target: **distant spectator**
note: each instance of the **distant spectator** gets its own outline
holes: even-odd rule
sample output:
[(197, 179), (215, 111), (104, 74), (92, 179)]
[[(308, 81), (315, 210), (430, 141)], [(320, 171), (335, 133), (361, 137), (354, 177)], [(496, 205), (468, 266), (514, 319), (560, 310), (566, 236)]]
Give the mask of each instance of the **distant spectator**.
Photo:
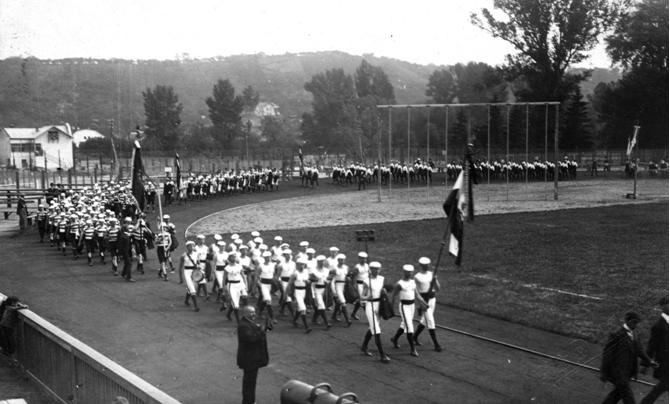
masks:
[(0, 348), (2, 353), (10, 357), (15, 352), (16, 346), (16, 330), (18, 322), (18, 310), (26, 308), (28, 307), (21, 303), (17, 297), (13, 296), (8, 296), (0, 305)]
[(18, 194), (17, 213), (17, 214), (19, 218), (19, 225), (21, 230), (24, 230), (26, 226), (27, 216), (28, 212), (27, 211), (27, 205), (24, 197), (23, 194)]
[(603, 162), (603, 171), (607, 173), (608, 172), (610, 172), (610, 162), (608, 158), (605, 158)]
[(269, 359), (266, 336), (266, 330), (272, 329), (272, 323), (266, 321), (265, 325), (256, 324), (256, 312), (254, 306), (246, 306), (242, 308), (242, 318), (239, 323), (237, 331), (238, 335), (238, 341), (237, 364), (243, 371), (243, 385), (242, 392), (243, 397), (242, 404), (252, 404), (256, 402), (255, 396), (257, 376), (259, 368), (267, 366)]
[(651, 161), (649, 161), (648, 166), (649, 175), (654, 178), (657, 174), (658, 170), (658, 166), (655, 162)]
[(590, 172), (591, 176), (597, 176), (597, 174), (598, 164), (596, 159), (593, 159), (592, 161), (591, 168)]

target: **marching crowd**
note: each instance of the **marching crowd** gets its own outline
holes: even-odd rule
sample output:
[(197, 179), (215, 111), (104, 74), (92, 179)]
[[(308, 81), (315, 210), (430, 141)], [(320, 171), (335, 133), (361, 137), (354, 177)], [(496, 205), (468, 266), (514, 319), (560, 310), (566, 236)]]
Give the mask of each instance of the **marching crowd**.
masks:
[(263, 169), (250, 168), (246, 170), (234, 170), (196, 175), (192, 174), (181, 179), (181, 184), (176, 184), (174, 180), (168, 179), (164, 187), (164, 194), (166, 205), (170, 205), (176, 200), (182, 202), (203, 199), (230, 194), (263, 191), (275, 191), (279, 189), (280, 170), (268, 167)]
[[(271, 245), (266, 244), (259, 232), (252, 232), (250, 240), (245, 241), (236, 233), (226, 242), (220, 234), (215, 234), (212, 242), (208, 244), (204, 235), (198, 235), (195, 241), (186, 241), (186, 249), (179, 261), (180, 282), (186, 285), (185, 302), (199, 312), (198, 297), (210, 300), (214, 298), (228, 319), (239, 321), (239, 310), (252, 298), (256, 299), (259, 316), (266, 312), (269, 327), (287, 314), (294, 327), (302, 327), (306, 333), (311, 333), (312, 325), (320, 323), (327, 329), (332, 328), (332, 322), (343, 322), (349, 327), (362, 308), (369, 324), (361, 349), (365, 355), (372, 356), (368, 346), (373, 337), (383, 363), (387, 363), (390, 359), (384, 352), (381, 341), (381, 318), (393, 318), (392, 308), (396, 303), (401, 322), (392, 340), (393, 345), (398, 349), (400, 336), (406, 332), (411, 356), (419, 356), (414, 346), (421, 345), (417, 337), (427, 327), (436, 351), (443, 349), (436, 340), (434, 315), (435, 305), (435, 292), (439, 290), (439, 283), (433, 275), (428, 257), (421, 257), (417, 271), (412, 265), (404, 265), (404, 277), (390, 288), (381, 274), (381, 263), (376, 261), (368, 262), (367, 252), (357, 253), (357, 263), (349, 267), (346, 256), (336, 247), (330, 247), (328, 254), (318, 254), (308, 241), (302, 241), (296, 251), (278, 235), (274, 237)], [(413, 322), (417, 310), (421, 321), (415, 333)]]
[[(343, 321), (346, 327), (350, 327), (363, 311), (369, 325), (361, 347), (362, 354), (373, 356), (368, 347), (373, 338), (382, 362), (387, 363), (390, 359), (383, 349), (381, 338), (381, 319), (391, 319), (397, 312), (401, 321), (391, 341), (399, 349), (399, 337), (405, 333), (411, 356), (418, 356), (419, 335), (427, 328), (436, 351), (441, 351), (435, 332), (435, 295), (440, 286), (430, 267), (430, 260), (425, 257), (419, 258), (417, 270), (413, 265), (403, 265), (403, 278), (390, 286), (381, 274), (382, 266), (377, 260), (369, 262), (367, 252), (358, 252), (354, 266), (347, 265), (347, 256), (336, 247), (330, 247), (327, 254), (318, 254), (308, 241), (302, 241), (295, 250), (278, 235), (266, 244), (259, 232), (252, 232), (249, 241), (234, 233), (227, 242), (217, 233), (208, 244), (203, 234), (185, 243), (186, 250), (174, 264), (171, 255), (179, 245), (174, 225), (166, 214), (154, 232), (145, 219), (126, 185), (110, 183), (74, 191), (54, 192), (47, 205), (40, 205), (36, 220), (41, 243), (47, 241), (61, 254), (77, 259), (85, 255), (90, 267), (96, 261), (105, 266), (110, 258), (112, 273), (130, 282), (134, 281), (133, 272), (144, 274), (148, 251), (155, 248), (158, 260), (156, 271), (159, 278), (168, 281), (169, 274), (178, 273), (179, 283), (186, 287), (184, 303), (199, 311), (198, 298), (216, 302), (229, 320), (240, 320), (240, 308), (255, 299), (259, 315), (264, 315), (270, 328), (286, 315), (294, 327), (301, 327), (310, 334), (313, 325), (321, 323), (326, 330)], [(414, 328), (415, 313), (421, 319), (418, 328)], [(132, 267), (135, 260), (137, 264), (134, 272)]]

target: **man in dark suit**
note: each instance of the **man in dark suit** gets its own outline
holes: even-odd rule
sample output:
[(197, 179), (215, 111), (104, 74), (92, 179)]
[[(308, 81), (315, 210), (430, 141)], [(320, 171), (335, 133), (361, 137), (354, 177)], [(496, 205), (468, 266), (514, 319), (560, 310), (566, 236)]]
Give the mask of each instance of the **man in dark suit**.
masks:
[(668, 391), (668, 343), (669, 339), (668, 328), (668, 323), (669, 319), (668, 312), (668, 296), (664, 296), (659, 302), (662, 307), (662, 312), (661, 316), (656, 323), (652, 326), (646, 354), (657, 362), (658, 366), (654, 371), (653, 376), (660, 381), (656, 385), (642, 400), (640, 404), (650, 404), (656, 401), (663, 393)]
[(614, 384), (614, 388), (610, 394), (604, 399), (603, 404), (613, 404), (622, 400), (624, 404), (635, 404), (633, 392), (630, 386), (630, 379), (637, 376), (638, 368), (638, 356), (642, 359), (643, 366), (657, 365), (651, 361), (644, 351), (635, 330), (641, 319), (637, 313), (629, 312), (624, 315), (624, 323), (620, 329), (615, 332), (610, 334), (607, 343), (603, 352), (601, 368), (601, 380), (610, 382)]
[(267, 366), (269, 359), (266, 336), (266, 330), (272, 330), (271, 323), (267, 323), (262, 326), (256, 323), (256, 312), (254, 306), (246, 306), (242, 308), (242, 318), (238, 324), (238, 341), (237, 364), (244, 371), (242, 392), (243, 398), (242, 404), (255, 404), (255, 399), (256, 381), (259, 368)]

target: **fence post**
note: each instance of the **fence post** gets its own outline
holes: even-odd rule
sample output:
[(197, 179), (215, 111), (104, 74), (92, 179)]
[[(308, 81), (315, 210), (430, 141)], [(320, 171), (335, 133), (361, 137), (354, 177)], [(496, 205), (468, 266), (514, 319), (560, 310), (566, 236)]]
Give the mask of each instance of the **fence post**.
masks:
[(20, 176), (18, 168), (15, 172), (16, 188), (17, 192), (21, 191), (20, 190)]
[(68, 169), (68, 186), (71, 190), (72, 188), (72, 169)]
[(95, 183), (99, 182), (97, 180), (97, 171), (98, 169), (97, 164), (94, 168), (94, 179)]
[(45, 171), (42, 171), (41, 182), (41, 186), (42, 190), (45, 190), (46, 188), (46, 177), (47, 173), (46, 172), (46, 168)]

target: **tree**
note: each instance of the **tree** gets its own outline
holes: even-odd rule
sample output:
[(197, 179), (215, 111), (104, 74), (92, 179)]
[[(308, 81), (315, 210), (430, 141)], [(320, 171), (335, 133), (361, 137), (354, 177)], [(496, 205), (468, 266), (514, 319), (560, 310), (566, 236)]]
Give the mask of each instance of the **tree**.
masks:
[(242, 93), (242, 98), (244, 103), (244, 107), (250, 110), (254, 110), (257, 105), (258, 105), (260, 96), (258, 92), (250, 85), (245, 87)]
[(215, 140), (223, 147), (231, 147), (235, 138), (241, 133), (241, 114), (244, 108), (244, 102), (243, 97), (235, 94), (235, 90), (229, 80), (222, 80), (220, 78), (213, 88), (213, 96), (206, 99), (206, 103), (209, 109), (209, 116), (213, 126), (213, 130), (212, 134)]
[(145, 114), (146, 136), (146, 144), (151, 148), (163, 150), (176, 150), (179, 146), (180, 136), (181, 132), (180, 128), (181, 120), (180, 115), (183, 108), (182, 104), (179, 102), (178, 97), (171, 86), (156, 85), (154, 89), (148, 88), (143, 94)]
[(395, 104), (395, 99), (394, 90), (385, 72), (381, 67), (373, 66), (363, 59), (356, 71), (355, 76), (355, 83), (357, 95), (360, 98), (372, 96), (376, 103)]
[(561, 149), (590, 149), (593, 145), (593, 141), (591, 137), (592, 125), (587, 106), (587, 104), (583, 99), (581, 91), (578, 87), (571, 97), (567, 104), (563, 118), (563, 126), (561, 132), (562, 136), (559, 139)]
[(637, 124), (641, 125), (640, 146), (668, 148), (668, 72), (668, 0), (643, 0), (621, 17), (613, 34), (606, 39), (608, 52), (614, 62), (624, 66), (624, 75), (619, 81), (611, 83), (602, 83), (597, 86), (592, 97), (593, 106), (602, 124), (600, 133), (606, 144), (611, 147), (623, 147), (631, 134), (633, 125)]
[(581, 73), (567, 73), (567, 69), (573, 64), (584, 60), (597, 43), (600, 36), (612, 27), (620, 13), (624, 0), (564, 0), (546, 1), (524, 0), (495, 0), (494, 8), (506, 16), (502, 19), (496, 19), (491, 11), (485, 8), (481, 10), (481, 15), (471, 13), (471, 22), (489, 33), (494, 37), (503, 39), (516, 49), (516, 54), (507, 56), (506, 70), (510, 79), (522, 79), (528, 83), (527, 91), (517, 91), (517, 96), (524, 101), (565, 101), (574, 90), (576, 85), (587, 77), (588, 71)]
[(302, 131), (307, 140), (315, 144), (325, 146), (332, 149), (353, 151), (357, 149), (356, 144), (359, 129), (356, 105), (356, 95), (353, 78), (345, 73), (343, 69), (332, 69), (322, 73), (317, 74), (303, 87), (313, 95), (312, 107), (313, 111), (303, 115)]
[(440, 69), (433, 72), (429, 79), (425, 95), (432, 97), (435, 103), (447, 103), (460, 102), (464, 103), (487, 102), (501, 102), (505, 100), (507, 87), (500, 71), (484, 63), (471, 62), (466, 65), (458, 64), (447, 69)]

